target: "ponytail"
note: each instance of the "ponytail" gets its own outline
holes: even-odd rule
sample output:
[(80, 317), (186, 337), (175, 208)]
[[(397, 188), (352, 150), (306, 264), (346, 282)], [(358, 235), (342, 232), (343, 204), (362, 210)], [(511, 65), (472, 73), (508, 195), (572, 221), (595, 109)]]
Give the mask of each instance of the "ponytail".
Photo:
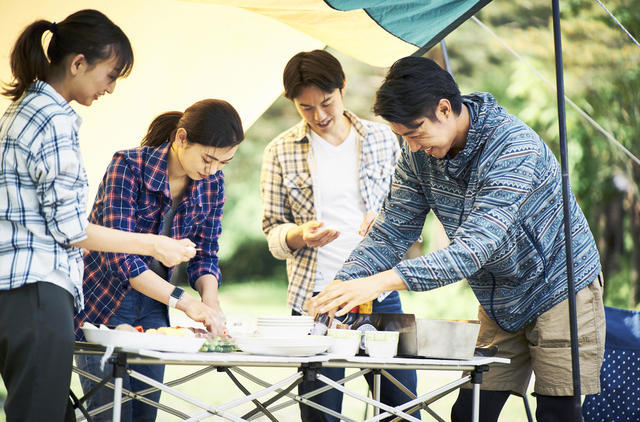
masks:
[[(129, 41), (124, 32), (103, 14), (99, 11), (87, 9), (76, 12), (58, 23), (43, 20), (39, 20), (27, 26), (17, 39), (10, 56), (10, 63), (13, 79), (1, 93), (15, 101), (21, 97), (30, 84), (36, 80), (47, 80), (52, 77), (51, 73), (61, 67), (68, 55), (82, 54), (89, 65), (117, 56), (118, 61), (116, 67), (119, 73), (119, 77), (124, 77), (129, 74), (133, 65), (133, 52)], [(48, 30), (52, 33), (46, 56), (42, 44), (43, 35)]]
[(142, 140), (141, 145), (145, 146), (156, 147), (166, 142), (172, 142), (178, 128), (185, 128), (188, 142), (210, 147), (224, 148), (238, 145), (245, 138), (240, 117), (235, 109), (227, 101), (216, 99), (207, 99), (196, 102), (183, 112), (173, 111), (164, 113), (156, 117), (149, 126), (147, 133)]
[(38, 20), (27, 27), (18, 38), (11, 53), (10, 60), (10, 65), (14, 78), (14, 82), (10, 84), (3, 94), (12, 98), (15, 102), (27, 88), (31, 82), (37, 79), (44, 80), (47, 78), (47, 73), (49, 66), (49, 62), (42, 47), (42, 37), (45, 31), (51, 28), (51, 23), (45, 20)]
[(141, 141), (141, 146), (145, 146), (156, 147), (172, 139), (177, 129), (177, 126), (184, 113), (177, 111), (170, 111), (157, 116), (151, 123), (146, 134)]

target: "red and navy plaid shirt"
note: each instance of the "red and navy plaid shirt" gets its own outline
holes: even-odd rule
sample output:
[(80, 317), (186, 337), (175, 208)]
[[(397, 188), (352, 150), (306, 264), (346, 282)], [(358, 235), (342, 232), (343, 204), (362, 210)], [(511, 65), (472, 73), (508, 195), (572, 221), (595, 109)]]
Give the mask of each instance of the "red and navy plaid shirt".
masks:
[[(172, 208), (167, 173), (167, 160), (169, 143), (156, 147), (142, 147), (116, 152), (99, 187), (89, 221), (98, 225), (131, 232), (161, 234), (163, 217)], [(189, 282), (192, 286), (199, 277), (210, 273), (220, 281), (221, 274), (218, 265), (218, 239), (221, 233), (221, 222), (224, 201), (224, 176), (220, 170), (208, 178), (191, 182), (176, 211), (171, 228), (171, 238), (190, 238), (200, 250), (188, 264), (187, 269)], [(85, 321), (95, 323), (105, 323), (119, 306), (129, 286), (129, 279), (137, 276), (148, 269), (153, 257), (119, 253), (90, 252), (84, 259), (85, 267), (83, 286), (85, 301), (85, 309), (76, 314), (76, 329)], [(169, 268), (169, 278), (174, 269)]]

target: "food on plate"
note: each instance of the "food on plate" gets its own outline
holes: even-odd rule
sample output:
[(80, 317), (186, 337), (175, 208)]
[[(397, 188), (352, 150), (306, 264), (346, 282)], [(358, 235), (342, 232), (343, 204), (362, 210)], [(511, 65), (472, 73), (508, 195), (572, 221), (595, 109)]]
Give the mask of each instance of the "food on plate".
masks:
[(138, 332), (143, 332), (143, 330), (142, 326), (138, 326), (134, 327), (129, 324), (120, 324), (115, 327), (115, 330), (127, 331)]
[(224, 353), (236, 351), (238, 347), (228, 338), (224, 338), (217, 336), (211, 339), (206, 339), (203, 345), (200, 350), (202, 352), (224, 352)]
[(160, 327), (156, 329), (147, 329), (145, 332), (149, 334), (160, 334), (169, 336), (186, 337), (196, 337), (195, 333), (191, 329), (182, 327)]

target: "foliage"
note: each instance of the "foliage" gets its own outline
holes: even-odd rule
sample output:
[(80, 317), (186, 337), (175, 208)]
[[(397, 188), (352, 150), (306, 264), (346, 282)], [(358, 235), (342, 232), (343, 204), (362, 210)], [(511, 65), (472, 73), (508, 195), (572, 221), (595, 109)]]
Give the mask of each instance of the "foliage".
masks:
[(267, 278), (272, 279), (278, 279), (283, 281), (287, 280), (284, 262), (276, 260), (269, 251), (267, 243), (264, 238), (248, 238), (239, 245), (236, 253), (220, 263), (220, 267), (222, 274), (222, 282), (226, 284), (230, 282), (242, 281)]

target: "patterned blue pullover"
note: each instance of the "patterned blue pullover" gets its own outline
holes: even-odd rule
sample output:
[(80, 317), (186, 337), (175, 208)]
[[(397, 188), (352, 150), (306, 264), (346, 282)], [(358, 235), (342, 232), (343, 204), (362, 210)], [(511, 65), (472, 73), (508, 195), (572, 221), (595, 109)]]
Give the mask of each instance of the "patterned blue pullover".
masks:
[[(550, 149), (533, 130), (499, 106), (489, 93), (475, 93), (462, 98), (470, 113), (470, 126), (465, 147), (453, 158), (436, 159), (421, 151), (412, 154), (405, 142), (394, 176), (392, 188), (371, 231), (351, 254), (336, 278), (346, 280), (363, 277), (393, 268), (400, 276), (410, 290), (421, 291), (433, 289), (466, 278), (481, 305), (492, 319), (504, 330), (513, 332), (521, 329), (544, 312), (567, 297), (567, 287), (561, 178), (560, 166)], [(574, 262), (574, 279), (576, 292), (590, 284), (600, 272), (599, 254), (585, 218), (572, 192), (570, 198)], [(451, 241), (447, 247), (417, 258), (402, 260), (404, 253), (420, 236), (426, 215), (431, 210), (438, 217)]]

